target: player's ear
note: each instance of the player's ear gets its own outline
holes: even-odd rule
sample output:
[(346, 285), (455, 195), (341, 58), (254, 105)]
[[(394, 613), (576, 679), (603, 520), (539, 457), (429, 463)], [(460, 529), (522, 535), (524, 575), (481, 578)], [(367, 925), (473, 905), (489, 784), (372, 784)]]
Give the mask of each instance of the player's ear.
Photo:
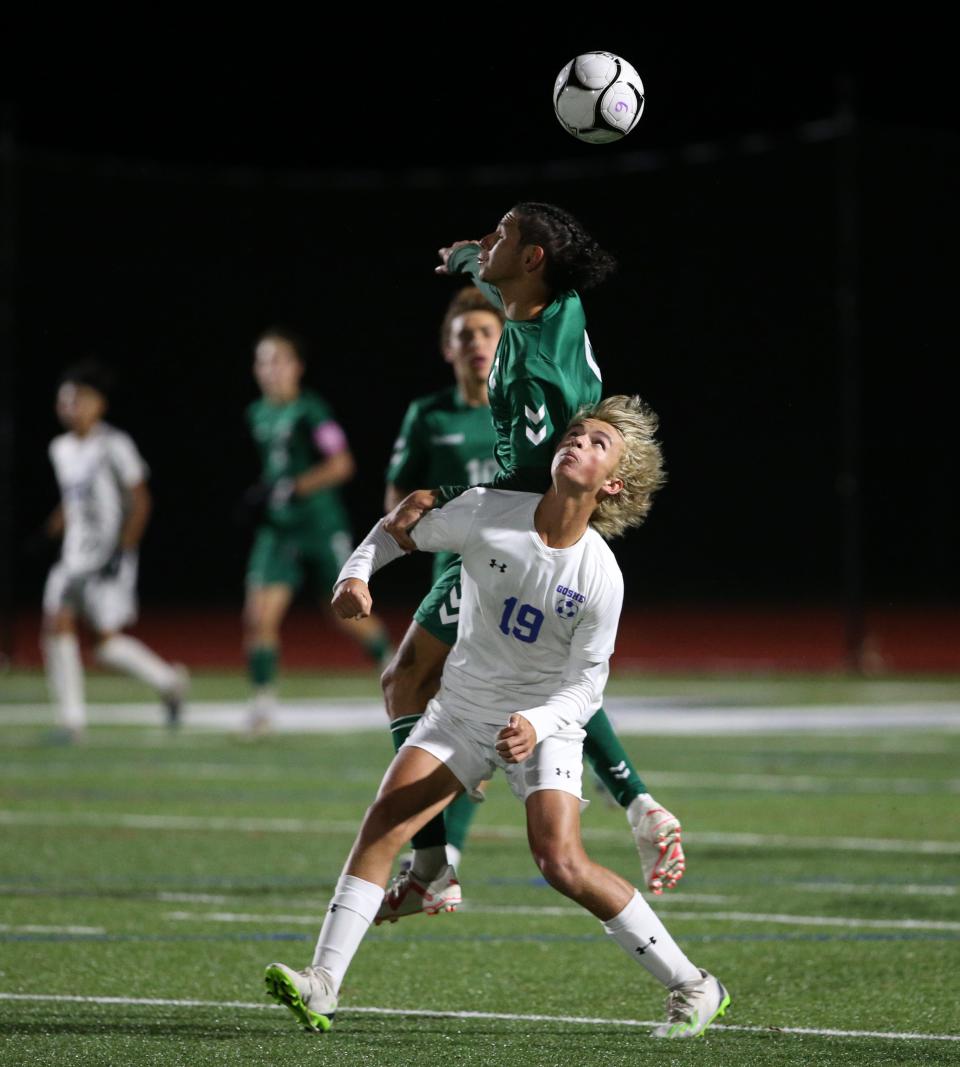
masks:
[(529, 272), (535, 271), (543, 266), (545, 258), (545, 251), (542, 246), (534, 244), (529, 244), (524, 247), (523, 258), (523, 264), (525, 269)]
[(619, 495), (624, 488), (624, 482), (622, 478), (616, 477), (612, 477), (605, 482), (599, 491), (598, 496), (600, 500)]
[(449, 364), (453, 364), (453, 348), (449, 345), (443, 345), (441, 350), (444, 361)]

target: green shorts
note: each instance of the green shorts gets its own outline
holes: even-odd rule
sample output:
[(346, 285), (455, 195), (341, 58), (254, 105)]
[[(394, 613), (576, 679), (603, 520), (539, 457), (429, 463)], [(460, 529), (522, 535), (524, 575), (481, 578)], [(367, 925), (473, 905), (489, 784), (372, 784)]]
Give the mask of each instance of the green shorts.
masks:
[(414, 616), (416, 622), (439, 640), (450, 646), (455, 643), (457, 635), (461, 589), (460, 579), (461, 567), (461, 559), (457, 555), (435, 581), (433, 586), (418, 608)]
[(248, 588), (278, 584), (288, 586), (295, 590), (299, 589), (306, 577), (310, 579), (321, 594), (331, 592), (340, 570), (352, 551), (352, 541), (349, 531), (342, 529), (319, 532), (308, 535), (300, 531), (288, 531), (262, 525), (257, 531), (248, 562), (246, 581)]

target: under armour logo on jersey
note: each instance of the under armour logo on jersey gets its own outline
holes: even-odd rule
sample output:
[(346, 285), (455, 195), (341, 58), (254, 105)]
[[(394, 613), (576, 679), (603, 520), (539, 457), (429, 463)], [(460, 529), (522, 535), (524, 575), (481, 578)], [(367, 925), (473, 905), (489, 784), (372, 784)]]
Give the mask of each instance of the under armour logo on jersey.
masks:
[(526, 436), (531, 442), (535, 446), (540, 444), (546, 438), (547, 428), (544, 422), (545, 416), (545, 404), (541, 404), (540, 408), (535, 410), (525, 405), (524, 412), (529, 425), (526, 428)]
[(339, 905), (335, 903), (332, 903), (328, 909), (330, 913), (332, 913), (339, 909)]
[(652, 945), (654, 945), (657, 943), (655, 937), (651, 937), (646, 945), (637, 947), (636, 952), (641, 955), (645, 954), (646, 950)]
[(571, 778), (571, 771), (568, 769), (565, 770), (557, 766), (556, 771), (556, 775), (561, 777), (565, 776), (567, 779)]
[(492, 568), (498, 568), (502, 574), (507, 568), (507, 564), (505, 563), (502, 564), (495, 560), (491, 558), (489, 566)]

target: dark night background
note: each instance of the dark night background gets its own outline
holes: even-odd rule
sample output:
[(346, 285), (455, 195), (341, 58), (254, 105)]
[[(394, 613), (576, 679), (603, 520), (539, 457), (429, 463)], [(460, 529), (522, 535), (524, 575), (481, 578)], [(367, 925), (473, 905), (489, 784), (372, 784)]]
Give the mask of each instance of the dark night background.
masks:
[[(384, 466), (406, 402), (449, 381), (434, 336), (453, 283), (432, 276), (437, 246), (484, 233), (519, 198), (549, 199), (571, 209), (620, 260), (619, 275), (584, 301), (607, 392), (641, 392), (660, 414), (670, 479), (646, 527), (617, 548), (631, 602), (840, 603), (850, 588), (850, 472), (860, 475), (862, 589), (869, 604), (953, 604), (960, 600), (955, 554), (960, 535), (957, 492), (955, 259), (960, 242), (957, 177), (960, 154), (948, 57), (931, 52), (936, 26), (917, 36), (762, 32), (753, 35), (593, 29), (549, 41), (497, 32), (471, 51), (455, 31), (433, 43), (412, 37), (364, 48), (328, 41), (302, 53), (275, 48), (111, 55), (109, 64), (41, 55), (4, 88), (4, 266), (14, 317), (5, 334), (5, 391), (14, 415), (11, 540), (16, 603), (36, 606), (46, 563), (23, 555), (19, 546), (57, 500), (45, 445), (57, 431), (52, 405), (59, 369), (90, 352), (113, 364), (121, 381), (109, 418), (132, 433), (151, 467), (156, 511), (142, 551), (141, 592), (145, 603), (240, 604), (246, 540), (231, 520), (234, 502), (257, 472), (241, 411), (256, 394), (249, 369), (256, 332), (275, 321), (296, 326), (311, 342), (309, 381), (332, 403), (349, 436), (360, 471), (345, 493), (360, 536), (379, 515)], [(617, 51), (636, 65), (646, 83), (646, 113), (628, 139), (610, 146), (580, 145), (557, 125), (549, 100), (553, 78), (571, 56), (597, 46)], [(385, 575), (380, 595), (413, 605), (425, 584), (425, 565)], [(843, 293), (855, 297), (860, 347), (844, 349), (840, 315)], [(843, 99), (856, 108), (854, 133), (834, 120)]]

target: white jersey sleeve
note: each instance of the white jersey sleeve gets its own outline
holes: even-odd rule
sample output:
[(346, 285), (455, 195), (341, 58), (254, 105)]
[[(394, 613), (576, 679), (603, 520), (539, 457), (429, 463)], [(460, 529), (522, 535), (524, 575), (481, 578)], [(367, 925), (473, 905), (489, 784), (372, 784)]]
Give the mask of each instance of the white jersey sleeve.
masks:
[(131, 437), (122, 431), (113, 429), (105, 439), (105, 444), (111, 465), (122, 485), (129, 489), (145, 481), (149, 474), (149, 470)]
[(543, 705), (519, 712), (534, 728), (538, 743), (550, 736), (572, 726), (584, 727), (595, 712), (601, 700), (609, 672), (608, 662), (571, 661), (564, 673), (561, 686)]
[(469, 490), (440, 508), (436, 508), (427, 513), (409, 533), (418, 549), (429, 552), (448, 551), (462, 553), (469, 539), (478, 515), (483, 511), (485, 504), (490, 498), (487, 490), (474, 488)]
[(404, 555), (404, 551), (390, 534), (383, 528), (382, 521), (376, 523), (366, 537), (354, 550), (343, 566), (334, 584), (334, 588), (346, 579), (355, 578), (368, 583), (373, 573), (394, 560)]

